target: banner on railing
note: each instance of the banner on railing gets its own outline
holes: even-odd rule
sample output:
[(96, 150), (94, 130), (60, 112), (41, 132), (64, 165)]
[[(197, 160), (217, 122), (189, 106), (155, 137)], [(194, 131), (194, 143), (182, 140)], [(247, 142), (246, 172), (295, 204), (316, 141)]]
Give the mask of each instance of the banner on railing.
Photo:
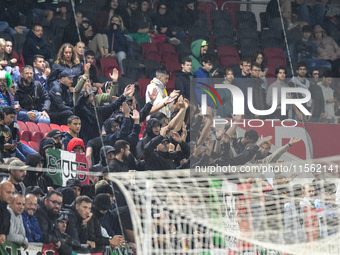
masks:
[(81, 181), (82, 184), (89, 184), (89, 174), (79, 174), (78, 171), (88, 172), (88, 164), (86, 159), (85, 154), (72, 153), (67, 151), (57, 149), (53, 150), (54, 149), (48, 149), (47, 154), (47, 161), (48, 175), (52, 178), (54, 185), (62, 186), (66, 186), (66, 182), (70, 179), (77, 178)]

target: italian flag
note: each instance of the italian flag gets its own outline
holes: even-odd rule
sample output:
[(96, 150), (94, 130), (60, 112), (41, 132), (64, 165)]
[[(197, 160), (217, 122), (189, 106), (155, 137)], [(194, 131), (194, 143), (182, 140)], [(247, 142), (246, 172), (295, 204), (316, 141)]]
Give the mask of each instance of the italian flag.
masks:
[[(48, 171), (47, 174), (52, 178), (54, 185), (61, 186), (66, 186), (67, 180), (72, 179), (78, 178), (82, 184), (89, 184), (88, 165), (85, 154), (80, 154), (66, 151), (57, 149), (48, 149), (46, 158)], [(80, 170), (83, 173), (79, 173)]]

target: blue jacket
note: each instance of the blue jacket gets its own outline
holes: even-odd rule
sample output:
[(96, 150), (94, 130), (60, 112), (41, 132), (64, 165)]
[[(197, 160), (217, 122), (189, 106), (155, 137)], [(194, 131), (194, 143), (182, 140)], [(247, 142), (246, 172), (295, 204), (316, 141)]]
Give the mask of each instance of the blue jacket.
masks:
[(50, 102), (51, 100), (50, 112), (60, 112), (70, 110), (72, 110), (73, 106), (73, 101), (71, 96), (69, 92), (69, 88), (61, 83), (60, 80), (55, 80), (49, 92)]
[[(194, 74), (193, 78), (196, 79), (195, 82), (195, 89), (194, 89), (196, 96), (198, 104), (201, 105), (201, 98), (202, 94), (207, 94), (206, 92), (201, 89), (204, 89), (210, 92), (214, 97), (215, 99), (214, 93), (206, 86), (201, 83), (203, 83), (208, 85), (212, 87), (212, 82), (208, 71), (207, 71), (201, 67), (199, 67), (199, 68)], [(215, 104), (211, 96), (207, 95), (207, 105), (213, 108), (215, 107)]]
[(117, 52), (121, 51), (125, 51), (127, 42), (126, 37), (123, 30), (122, 32), (120, 27), (114, 30), (112, 24), (109, 29), (103, 32), (107, 33), (106, 34), (108, 38), (109, 52), (114, 51), (117, 53)]
[(24, 227), (25, 228), (26, 236), (29, 242), (40, 242), (42, 236), (42, 232), (40, 228), (39, 223), (37, 219), (36, 215), (35, 215), (31, 217), (24, 211), (22, 214), (22, 216)]

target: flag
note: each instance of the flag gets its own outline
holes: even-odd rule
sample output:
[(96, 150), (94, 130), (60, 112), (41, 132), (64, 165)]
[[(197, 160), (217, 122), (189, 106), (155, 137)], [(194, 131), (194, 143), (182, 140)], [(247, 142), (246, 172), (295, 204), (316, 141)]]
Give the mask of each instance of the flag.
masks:
[(54, 185), (61, 186), (66, 186), (67, 180), (77, 178), (81, 181), (82, 184), (89, 184), (89, 174), (79, 174), (78, 171), (88, 172), (88, 164), (86, 159), (85, 154), (80, 154), (66, 151), (57, 149), (48, 149), (46, 158), (48, 171), (47, 173), (52, 179)]

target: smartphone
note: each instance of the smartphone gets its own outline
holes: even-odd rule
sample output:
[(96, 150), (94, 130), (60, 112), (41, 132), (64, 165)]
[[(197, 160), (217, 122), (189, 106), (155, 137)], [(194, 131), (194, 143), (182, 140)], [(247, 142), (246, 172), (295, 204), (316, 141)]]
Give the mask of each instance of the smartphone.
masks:
[(264, 72), (267, 73), (268, 72), (268, 68), (265, 68)]

